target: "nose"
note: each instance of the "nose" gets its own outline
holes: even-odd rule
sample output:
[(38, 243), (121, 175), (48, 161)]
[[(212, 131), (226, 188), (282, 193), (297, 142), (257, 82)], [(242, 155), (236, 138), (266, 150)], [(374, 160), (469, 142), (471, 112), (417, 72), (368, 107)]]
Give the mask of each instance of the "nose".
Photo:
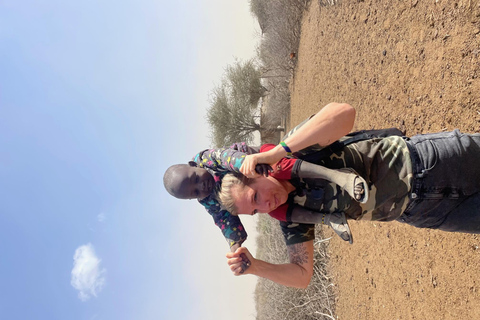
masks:
[(272, 203), (269, 199), (265, 199), (265, 200), (261, 202), (261, 205), (258, 211), (264, 213), (270, 213), (268, 212), (272, 211), (271, 204)]

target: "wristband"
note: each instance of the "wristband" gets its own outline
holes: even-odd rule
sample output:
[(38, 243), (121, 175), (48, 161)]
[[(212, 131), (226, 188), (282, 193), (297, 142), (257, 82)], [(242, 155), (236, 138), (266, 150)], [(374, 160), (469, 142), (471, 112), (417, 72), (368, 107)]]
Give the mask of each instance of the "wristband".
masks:
[(290, 148), (288, 147), (284, 141), (282, 141), (279, 143), (287, 153), (287, 156), (292, 156), (292, 152)]

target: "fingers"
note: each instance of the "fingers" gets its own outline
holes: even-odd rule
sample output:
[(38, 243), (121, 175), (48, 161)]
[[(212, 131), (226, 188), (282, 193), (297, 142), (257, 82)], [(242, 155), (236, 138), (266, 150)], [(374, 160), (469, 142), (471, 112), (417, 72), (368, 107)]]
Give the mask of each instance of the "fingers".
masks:
[(229, 259), (234, 258), (240, 256), (234, 252), (228, 252), (226, 255), (227, 259)]
[(270, 172), (273, 172), (273, 168), (270, 165), (266, 164), (255, 164), (257, 165), (253, 166), (254, 170), (250, 170), (250, 166), (246, 166), (245, 168), (239, 170), (244, 174), (244, 175), (250, 178), (257, 177), (255, 176), (262, 175), (268, 177)]
[(362, 199), (363, 195), (364, 195), (365, 191), (363, 184), (364, 183), (360, 183), (354, 186), (354, 192), (356, 200), (358, 200)]
[(245, 247), (239, 247), (235, 252), (236, 256), (240, 256), (242, 253), (245, 254), (247, 253), (250, 254), (248, 249)]
[(231, 252), (231, 251), (226, 253), (226, 257), (229, 259), (242, 259), (242, 255), (243, 256), (251, 255), (246, 247), (238, 247), (235, 252)]
[(269, 175), (269, 172), (273, 172), (273, 170), (271, 166), (267, 164), (257, 164), (255, 168), (255, 172), (266, 177), (270, 176)]
[(227, 259), (227, 263), (229, 267), (232, 272), (236, 276), (249, 273), (250, 266), (252, 265), (251, 259), (253, 259), (247, 248), (243, 247), (239, 247), (235, 252), (228, 252), (226, 255)]
[(235, 257), (237, 258), (232, 258), (227, 260), (227, 264), (228, 264), (230, 269), (234, 274), (235, 275), (241, 275), (244, 271), (244, 263), (241, 257)]
[(257, 172), (254, 170), (252, 171), (246, 171), (244, 174), (242, 171), (242, 174), (249, 178), (254, 178), (258, 176)]
[(251, 169), (247, 166), (242, 165), (241, 169), (240, 167), (240, 172), (244, 175), (248, 177), (249, 176), (255, 171), (249, 170)]
[(241, 257), (233, 257), (235, 258), (230, 258), (227, 260), (227, 264), (230, 266), (234, 265), (241, 264), (242, 260), (243, 261)]
[(235, 276), (238, 276), (244, 273), (244, 268), (243, 270), (242, 266), (239, 267), (234, 269), (235, 268), (231, 267), (231, 270)]
[(272, 168), (269, 164), (265, 163), (260, 163), (259, 159), (258, 154), (254, 154), (252, 155), (248, 155), (246, 156), (240, 169), (240, 172), (246, 176), (250, 178), (255, 177), (258, 175), (263, 175), (267, 177), (268, 177), (269, 173), (270, 172), (274, 172)]
[(240, 172), (246, 176), (250, 176), (253, 174), (255, 174), (255, 169), (257, 162), (256, 157), (253, 155), (247, 155), (245, 158), (243, 163), (240, 169)]

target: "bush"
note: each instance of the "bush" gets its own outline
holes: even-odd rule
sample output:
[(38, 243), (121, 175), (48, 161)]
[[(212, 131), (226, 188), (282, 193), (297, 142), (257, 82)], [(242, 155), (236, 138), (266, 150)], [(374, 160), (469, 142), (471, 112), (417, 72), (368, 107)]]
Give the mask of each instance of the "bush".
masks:
[[(327, 251), (328, 247), (328, 239), (324, 240), (321, 228), (317, 226), (316, 231), (316, 237), (314, 249), (314, 274), (307, 289), (296, 289), (283, 286), (263, 278), (258, 278), (255, 294), (257, 317), (258, 320), (273, 320), (286, 319), (290, 320), (327, 319), (334, 319), (334, 286), (327, 271), (328, 255)], [(288, 259), (286, 247), (278, 221), (266, 215), (259, 215), (257, 227), (259, 234), (257, 238), (257, 258), (273, 263), (288, 263)]]
[(250, 0), (251, 13), (257, 18), (262, 32), (262, 37), (257, 52), (258, 59), (262, 76), (262, 84), (267, 89), (268, 95), (262, 99), (262, 126), (272, 128), (269, 132), (262, 132), (262, 141), (278, 143), (280, 135), (275, 130), (286, 122), (290, 109), (290, 100), (289, 85), (295, 65), (300, 38), (301, 22), (303, 14), (309, 5), (309, 1), (289, 0)]

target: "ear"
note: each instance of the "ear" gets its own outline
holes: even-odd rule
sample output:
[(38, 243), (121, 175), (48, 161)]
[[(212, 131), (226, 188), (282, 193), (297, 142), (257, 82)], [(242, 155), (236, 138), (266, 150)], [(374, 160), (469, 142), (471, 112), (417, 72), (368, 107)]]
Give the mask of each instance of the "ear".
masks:
[(192, 161), (190, 161), (189, 160), (188, 165), (192, 167), (197, 167), (197, 166), (196, 162)]

